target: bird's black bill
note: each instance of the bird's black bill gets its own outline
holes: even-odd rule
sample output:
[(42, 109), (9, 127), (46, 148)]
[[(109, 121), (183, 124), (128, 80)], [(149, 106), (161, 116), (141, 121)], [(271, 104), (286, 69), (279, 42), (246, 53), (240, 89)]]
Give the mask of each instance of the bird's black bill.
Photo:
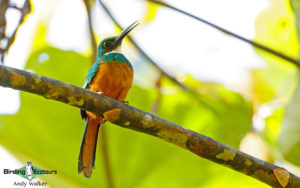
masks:
[(122, 41), (124, 37), (128, 35), (130, 31), (131, 31), (139, 24), (138, 21), (135, 21), (135, 22), (122, 31), (116, 38), (114, 42), (114, 46), (118, 46)]

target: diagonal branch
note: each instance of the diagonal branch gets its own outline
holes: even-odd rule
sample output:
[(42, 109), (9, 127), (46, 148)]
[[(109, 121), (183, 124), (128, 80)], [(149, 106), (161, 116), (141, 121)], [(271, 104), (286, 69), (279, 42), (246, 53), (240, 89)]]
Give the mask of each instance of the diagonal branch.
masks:
[(233, 37), (234, 37), (251, 45), (269, 53), (273, 55), (283, 59), (295, 65), (299, 68), (300, 68), (300, 61), (275, 50), (259, 43), (245, 38), (235, 33), (221, 27), (206, 20), (196, 16), (192, 14), (180, 9), (168, 4), (158, 0), (146, 0), (153, 3), (158, 4), (171, 9), (178, 12), (197, 20), (210, 26)]
[(197, 155), (245, 174), (274, 187), (286, 187), (293, 188), (300, 187), (300, 178), (282, 168), (251, 156), (198, 133), (192, 131), (148, 113), (142, 111), (105, 96), (89, 91), (79, 87), (46, 77), (2, 65), (0, 65), (0, 86), (8, 87), (39, 95), (48, 99), (56, 100), (94, 113), (101, 116), (103, 115), (109, 121), (119, 126), (148, 134), (154, 136), (181, 147)]
[[(3, 10), (3, 5), (7, 4), (8, 5), (9, 4), (8, 0), (5, 0), (3, 4), (1, 1), (0, 10), (0, 53), (0, 62), (3, 64), (5, 53), (8, 52), (8, 51), (15, 39), (17, 32), (20, 27), (20, 26), (24, 21), (25, 17), (31, 12), (31, 5), (29, 1), (30, 0), (25, 0), (24, 4), (22, 8), (19, 8), (14, 5), (9, 5), (7, 8), (6, 6)], [(6, 23), (4, 16), (7, 9), (8, 8), (13, 8), (19, 10), (21, 13), (21, 17), (17, 25), (17, 26), (10, 37), (8, 37), (5, 35)], [(4, 40), (2, 39), (5, 39), (5, 45), (1, 44)]]
[[(200, 94), (188, 86), (180, 82), (174, 77), (167, 72), (161, 67), (160, 67), (158, 63), (153, 60), (135, 41), (131, 36), (127, 36), (127, 37), (129, 40), (138, 51), (139, 51), (142, 56), (146, 59), (166, 77), (183, 90), (187, 92), (192, 96), (202, 105), (216, 114), (219, 114), (218, 110), (212, 105), (207, 103), (207, 101), (206, 101), (201, 98), (201, 94)], [(99, 0), (99, 2), (102, 7), (107, 14), (116, 25), (116, 26), (122, 30), (124, 30), (123, 29), (119, 23), (114, 17), (111, 13), (111, 12), (102, 1), (103, 0)]]
[(97, 46), (95, 37), (92, 24), (91, 6), (91, 4), (90, 0), (83, 0), (84, 3), (86, 8), (88, 19), (88, 23), (90, 36), (90, 40), (92, 48), (92, 62), (95, 62), (97, 57)]

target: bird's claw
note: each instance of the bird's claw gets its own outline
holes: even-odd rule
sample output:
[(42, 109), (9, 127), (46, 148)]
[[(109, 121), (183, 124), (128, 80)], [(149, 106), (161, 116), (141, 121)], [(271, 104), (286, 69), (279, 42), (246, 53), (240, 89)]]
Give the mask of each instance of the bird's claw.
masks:
[(129, 103), (129, 101), (123, 101), (121, 102), (128, 105)]
[(97, 94), (101, 95), (105, 94), (102, 92), (96, 92)]

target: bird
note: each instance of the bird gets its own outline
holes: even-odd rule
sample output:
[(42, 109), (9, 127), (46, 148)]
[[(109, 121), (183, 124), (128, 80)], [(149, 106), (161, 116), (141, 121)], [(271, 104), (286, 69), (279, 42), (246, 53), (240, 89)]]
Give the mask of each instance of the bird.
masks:
[[(133, 79), (133, 67), (127, 58), (122, 54), (121, 49), (122, 40), (139, 24), (137, 20), (122, 31), (119, 35), (105, 38), (99, 43), (97, 51), (97, 60), (90, 68), (86, 77), (83, 87), (84, 88), (97, 93), (123, 102), (127, 95), (132, 85)], [(104, 118), (91, 112), (80, 109), (80, 113), (82, 118), (86, 123), (83, 137), (82, 139), (78, 161), (78, 173), (83, 173), (85, 177), (90, 178), (93, 170), (95, 167), (95, 157), (98, 133), (99, 127), (105, 122)]]

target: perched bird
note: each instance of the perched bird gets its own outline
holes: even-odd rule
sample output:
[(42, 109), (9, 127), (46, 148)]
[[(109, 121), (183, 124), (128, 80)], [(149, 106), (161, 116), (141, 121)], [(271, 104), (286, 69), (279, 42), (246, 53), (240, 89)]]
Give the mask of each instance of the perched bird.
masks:
[[(132, 85), (133, 77), (133, 69), (131, 64), (124, 55), (120, 52), (122, 40), (130, 31), (139, 24), (135, 22), (129, 26), (118, 35), (114, 37), (108, 37), (101, 41), (98, 47), (97, 61), (93, 64), (88, 73), (84, 83), (83, 87), (99, 94), (102, 94), (120, 101), (124, 101)], [(78, 173), (82, 172), (88, 179), (91, 175), (95, 164), (95, 153), (99, 126), (105, 122), (104, 118), (87, 111), (80, 110), (81, 117), (86, 121), (86, 124), (78, 161)]]

